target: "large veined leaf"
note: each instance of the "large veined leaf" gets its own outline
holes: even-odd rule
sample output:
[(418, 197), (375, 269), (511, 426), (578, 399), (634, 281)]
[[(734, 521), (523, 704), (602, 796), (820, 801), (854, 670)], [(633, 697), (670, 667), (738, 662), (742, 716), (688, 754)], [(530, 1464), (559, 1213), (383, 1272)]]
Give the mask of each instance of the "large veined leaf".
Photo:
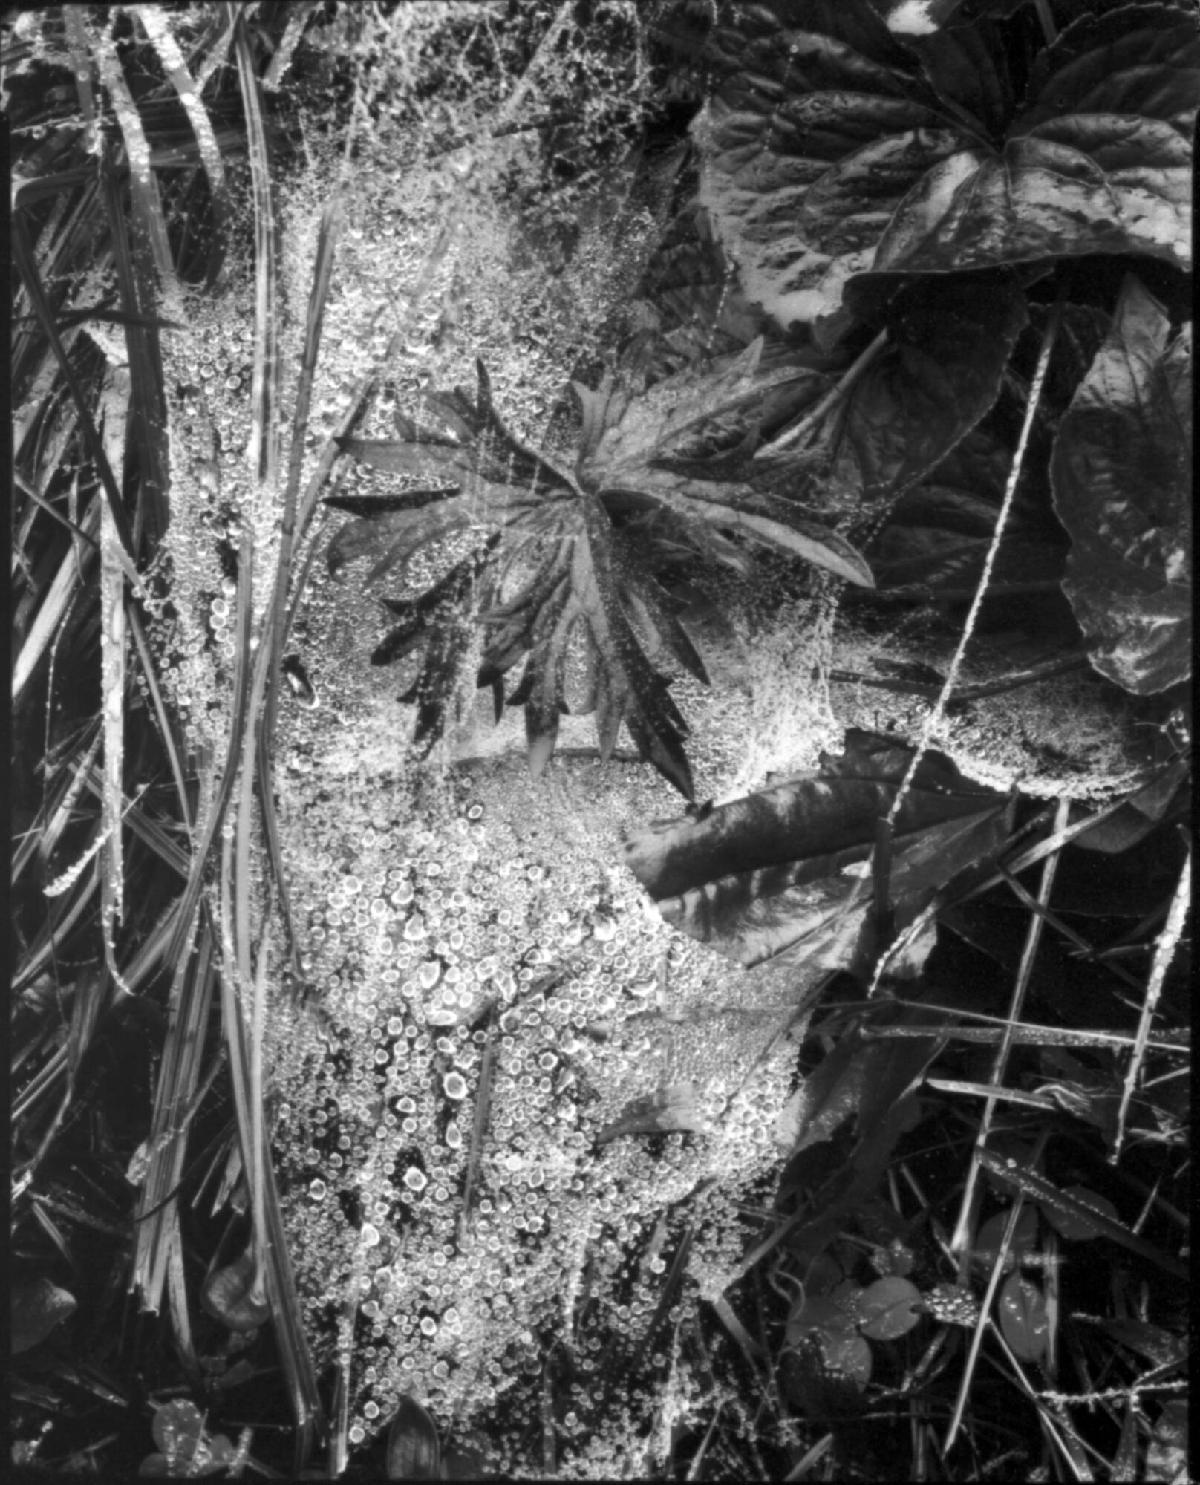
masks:
[[(841, 757), (823, 756), (819, 770), (712, 809), (705, 818), (656, 822), (627, 835), (626, 862), (668, 922), (746, 966), (786, 953), (811, 968), (860, 968), (875, 946), (869, 942), (873, 891), (863, 874), (875, 840), (877, 821), (888, 813), (913, 752), (883, 736), (850, 729)], [(943, 754), (925, 754), (895, 819), (890, 898), (897, 928), (905, 926), (956, 874), (998, 853), (1006, 838), (1005, 797), (967, 781)]]
[(1200, 97), (1200, 35), (1195, 20), (1170, 5), (1143, 4), (1113, 8), (1069, 25), (1038, 60), (1025, 105), (1010, 123), (1002, 151), (971, 146), (936, 165), (903, 204), (880, 241), (873, 268), (880, 271), (939, 272), (1097, 253), (1143, 253), (1185, 269), (1190, 263), (1191, 133)]
[(1123, 288), (1113, 326), (1061, 423), (1051, 463), (1055, 508), (1073, 541), (1064, 586), (1086, 638), (1093, 664), (1104, 674), (1135, 694), (1153, 694), (1189, 678), (1192, 664), (1191, 615), (1191, 326), (1173, 336), (1167, 314), (1132, 275)]
[(908, 284), (888, 304), (885, 315), (887, 344), (848, 395), (844, 413), (834, 432), (832, 477), (840, 487), (852, 489), (868, 512), (901, 495), (930, 472), (994, 406), (1008, 360), (1027, 319), (1024, 297), (1013, 280), (979, 275)]
[[(696, 127), (704, 159), (701, 193), (722, 241), (741, 269), (746, 292), (781, 324), (816, 321), (840, 310), (843, 289), (855, 275), (963, 272), (1097, 253), (1144, 253), (1185, 269), (1190, 261), (1191, 131), (1200, 97), (1200, 34), (1193, 16), (1171, 5), (1147, 3), (1112, 8), (1074, 21), (1038, 57), (1024, 101), (1014, 103), (987, 14), (923, 36), (892, 35), (867, 0), (770, 1), (736, 8), (713, 36), (714, 62), (725, 74)], [(860, 295), (877, 291), (861, 279), (851, 287)]]
[(878, 238), (902, 200), (929, 170), (964, 147), (964, 133), (922, 80), (918, 62), (891, 34), (868, 0), (771, 1), (737, 7), (713, 34), (709, 49), (722, 76), (695, 128), (703, 159), (700, 195), (722, 242), (740, 269), (745, 292), (782, 325), (813, 322), (840, 309), (843, 285), (852, 274), (872, 268)]

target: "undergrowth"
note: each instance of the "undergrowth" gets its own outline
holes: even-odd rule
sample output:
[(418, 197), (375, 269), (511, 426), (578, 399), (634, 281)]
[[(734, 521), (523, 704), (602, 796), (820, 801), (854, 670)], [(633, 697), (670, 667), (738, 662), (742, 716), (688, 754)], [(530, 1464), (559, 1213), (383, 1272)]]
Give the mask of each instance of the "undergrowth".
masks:
[[(13, 145), (12, 1470), (33, 1473), (861, 1479), (1183, 1479), (1186, 1346), (1189, 788), (1188, 268), (1178, 234), (1199, 42), (1188, 5), (949, 7), (930, 31), (899, 5), (761, 6), (538, 4), (43, 7), (5, 20), (5, 102)], [(1041, 188), (1042, 150), (1087, 158), (1072, 213)], [(974, 233), (924, 207), (950, 175), (970, 183)], [(1134, 118), (1142, 171), (1131, 185), (1104, 120)], [(1013, 193), (987, 194), (1002, 159)]]

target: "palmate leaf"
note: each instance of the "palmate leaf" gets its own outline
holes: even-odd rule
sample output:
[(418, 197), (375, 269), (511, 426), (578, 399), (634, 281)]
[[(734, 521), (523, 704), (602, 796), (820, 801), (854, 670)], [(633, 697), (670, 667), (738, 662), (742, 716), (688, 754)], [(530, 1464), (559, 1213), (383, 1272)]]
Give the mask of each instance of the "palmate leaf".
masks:
[[(476, 580), (488, 631), (476, 683), (492, 686), (502, 709), (504, 677), (523, 659), (525, 669), (509, 703), (524, 705), (530, 766), (539, 773), (553, 751), (565, 692), (568, 653), (573, 642), (582, 641), (589, 655), (601, 754), (610, 755), (623, 722), (641, 753), (689, 799), (693, 793), (690, 770), (683, 747), (687, 726), (668, 694), (668, 682), (648, 659), (643, 644), (704, 678), (703, 665), (631, 549), (619, 540), (598, 497), (509, 432), (493, 406), (487, 375), (481, 365), (479, 395), (473, 403), (462, 389), (428, 399), (459, 436), (457, 441), (402, 419), (398, 441), (347, 441), (345, 451), (376, 468), (443, 483), (380, 498), (376, 506), (335, 496), (333, 502), (358, 514), (332, 541), (327, 558), (334, 572), (358, 556), (375, 556), (369, 581), (396, 569), (422, 548), (466, 529), (490, 529), (492, 539), (484, 556), (461, 563), (421, 598), (388, 605), (401, 621), (381, 642), (373, 657), (382, 665), (426, 646), (418, 678), (402, 699), (419, 703), (416, 742), (424, 747), (440, 734), (471, 638), (471, 589)], [(479, 571), (499, 541), (504, 543), (504, 577), (524, 571), (524, 586), (506, 598), (496, 571)]]
[[(789, 356), (773, 356), (765, 368), (761, 339), (740, 353), (721, 358), (706, 367), (687, 367), (636, 398), (608, 383), (596, 391), (574, 385), (583, 409), (584, 438), (579, 477), (608, 501), (633, 494), (666, 510), (692, 527), (712, 526), (791, 553), (861, 586), (872, 586), (871, 571), (859, 552), (827, 526), (828, 517), (846, 513), (831, 496), (827, 461), (807, 461), (799, 455), (754, 462), (758, 426), (746, 415), (776, 394), (792, 387), (797, 411), (827, 389), (831, 378)], [(744, 432), (741, 442), (716, 454), (704, 453), (714, 427), (729, 429), (731, 416), (741, 412)]]

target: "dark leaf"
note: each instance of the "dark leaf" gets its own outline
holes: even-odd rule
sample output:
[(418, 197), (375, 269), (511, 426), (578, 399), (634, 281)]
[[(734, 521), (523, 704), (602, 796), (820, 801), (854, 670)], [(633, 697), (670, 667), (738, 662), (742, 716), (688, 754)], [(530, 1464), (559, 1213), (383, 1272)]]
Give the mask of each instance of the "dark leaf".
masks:
[[(364, 514), (337, 534), (328, 552), (332, 571), (360, 554), (377, 557), (369, 581), (402, 564), (421, 548), (467, 526), (492, 528), (486, 553), (458, 567), (422, 598), (390, 604), (401, 621), (375, 650), (376, 663), (390, 663), (425, 642), (425, 654), (420, 676), (402, 699), (419, 703), (416, 744), (427, 745), (440, 736), (471, 637), (469, 591), (476, 578), (481, 577), (481, 621), (489, 627), (476, 684), (492, 686), (499, 708), (504, 676), (522, 659), (526, 667), (513, 699), (524, 705), (530, 766), (538, 774), (552, 753), (563, 709), (567, 653), (583, 644), (596, 704), (601, 755), (609, 755), (624, 721), (640, 752), (690, 800), (693, 786), (682, 742), (687, 727), (667, 693), (667, 682), (647, 657), (633, 625), (647, 645), (701, 676), (704, 666), (630, 546), (619, 544), (609, 516), (595, 495), (514, 437), (495, 410), (486, 370), (478, 365), (479, 391), (473, 403), (461, 389), (426, 399), (461, 438), (455, 444), (403, 418), (399, 443), (351, 445), (348, 450), (380, 467), (416, 475), (431, 459), (442, 477), (455, 479), (463, 493), (434, 498), (437, 503)], [(586, 426), (602, 429), (610, 388), (597, 393), (582, 390)], [(503, 541), (498, 571), (478, 567)], [(690, 415), (671, 426), (691, 425)]]
[(464, 495), (435, 496), (432, 503), (352, 520), (338, 532), (327, 549), (326, 559), (330, 573), (336, 576), (347, 563), (365, 555), (375, 556), (376, 560), (365, 581), (370, 582), (401, 567), (422, 549), (466, 528), (472, 518), (471, 501)]
[(155, 1408), (151, 1429), (156, 1447), (166, 1456), (182, 1456), (190, 1460), (205, 1434), (203, 1417), (195, 1404), (188, 1399), (175, 1399)]
[(386, 1478), (393, 1480), (434, 1480), (440, 1477), (440, 1444), (436, 1426), (431, 1416), (414, 1398), (402, 1397), (389, 1428), (386, 1455)]
[(1153, 694), (1187, 679), (1191, 672), (1191, 327), (1173, 336), (1166, 313), (1132, 275), (1124, 286), (1112, 328), (1061, 424), (1051, 463), (1055, 508), (1073, 541), (1064, 587), (1086, 638), (1093, 663), (1105, 675), (1136, 694)]
[(76, 1310), (77, 1302), (72, 1294), (43, 1277), (21, 1276), (14, 1282), (10, 1292), (10, 1333), (12, 1354), (19, 1354), (36, 1346)]
[[(1033, 1206), (1023, 1205), (1004, 1256), (1005, 1272), (1023, 1262), (1033, 1253), (1037, 1242), (1037, 1217)], [(991, 1267), (1000, 1259), (1003, 1241), (1010, 1215), (1010, 1208), (1005, 1208), (990, 1217), (981, 1225), (973, 1245), (973, 1255), (983, 1265)]]
[(946, 272), (1089, 254), (1144, 253), (1186, 270), (1190, 260), (1191, 131), (1200, 97), (1200, 37), (1194, 19), (1167, 5), (1138, 4), (1084, 17), (1065, 29), (1037, 61), (1026, 107), (1011, 123), (1001, 152), (973, 145), (938, 162), (905, 201), (878, 242), (875, 271)]
[(887, 306), (887, 345), (850, 393), (838, 433), (831, 475), (839, 485), (852, 489), (869, 511), (904, 493), (939, 464), (991, 409), (999, 394), (1003, 372), (1027, 318), (1024, 297), (1013, 281), (977, 277), (921, 282), (904, 288)]
[(917, 1326), (920, 1317), (917, 1308), (921, 1303), (921, 1294), (910, 1281), (902, 1277), (892, 1275), (881, 1278), (866, 1288), (859, 1300), (860, 1329), (863, 1335), (876, 1340), (895, 1340)]
[(868, 1047), (858, 1039), (848, 1036), (834, 1047), (789, 1099), (777, 1117), (774, 1129), (775, 1142), (791, 1157), (814, 1145), (829, 1141), (842, 1124), (858, 1110), (869, 1060)]
[[(927, 32), (901, 34), (902, 43), (916, 54), (929, 87), (969, 131), (981, 128), (989, 138), (1001, 139), (1014, 103), (1002, 36), (989, 17), (979, 17), (978, 7), (972, 7), (972, 19), (968, 21), (952, 19)], [(945, 4), (928, 9), (951, 10)]]
[(997, 1304), (1001, 1331), (1017, 1358), (1024, 1361), (1038, 1361), (1045, 1354), (1049, 1335), (1049, 1323), (1045, 1296), (1039, 1286), (1019, 1273), (1013, 1273), (1004, 1281), (997, 1298)]
[(1186, 270), (1190, 259), (1191, 128), (1200, 98), (1200, 38), (1193, 16), (1169, 5), (1137, 4), (1086, 15), (1065, 29), (1038, 59), (1023, 108), (1014, 116), (1011, 90), (989, 16), (1009, 13), (1010, 5), (962, 8), (920, 34), (892, 35), (866, 0), (796, 6), (774, 1), (734, 9), (709, 43), (719, 79), (710, 103), (694, 125), (703, 156), (701, 193), (723, 247), (740, 267), (745, 292), (782, 326), (838, 315), (844, 285), (855, 276), (859, 307), (887, 292), (886, 275), (960, 273), (1098, 253), (1144, 253)]
[(1100, 1217), (1106, 1217), (1110, 1223), (1119, 1221), (1118, 1209), (1105, 1197), (1081, 1185), (1065, 1188), (1062, 1194), (1070, 1203), (1045, 1203), (1042, 1207), (1043, 1214), (1049, 1224), (1065, 1239), (1081, 1241), (1092, 1239), (1102, 1235), (1102, 1229), (1088, 1212), (1093, 1211)]
[(740, 269), (745, 292), (783, 327), (831, 315), (840, 308), (842, 286), (852, 274), (871, 268), (881, 228), (927, 172), (964, 147), (966, 137), (922, 78), (917, 60), (890, 33), (868, 0), (823, 0), (801, 7), (774, 0), (732, 10), (729, 21), (715, 29), (709, 46), (721, 75), (709, 104), (694, 126), (703, 159), (700, 194), (721, 242)]
[[(790, 950), (813, 968), (859, 967), (874, 948), (867, 933), (872, 905), (871, 885), (860, 875), (874, 843), (877, 820), (888, 812), (912, 752), (886, 738), (851, 729), (841, 758), (824, 757), (820, 770), (713, 809), (704, 820), (663, 821), (629, 833), (625, 861), (671, 923), (747, 966)], [(955, 874), (997, 852), (1005, 841), (1004, 797), (966, 781), (945, 756), (926, 753), (896, 817), (891, 893), (897, 928), (904, 927)]]
[(1073, 838), (1072, 846), (1111, 855), (1119, 855), (1141, 842), (1172, 812), (1186, 812), (1189, 790), (1189, 769), (1187, 763), (1180, 758), (1166, 767), (1158, 776), (1125, 798), (1113, 813), (1105, 814), (1096, 825)]

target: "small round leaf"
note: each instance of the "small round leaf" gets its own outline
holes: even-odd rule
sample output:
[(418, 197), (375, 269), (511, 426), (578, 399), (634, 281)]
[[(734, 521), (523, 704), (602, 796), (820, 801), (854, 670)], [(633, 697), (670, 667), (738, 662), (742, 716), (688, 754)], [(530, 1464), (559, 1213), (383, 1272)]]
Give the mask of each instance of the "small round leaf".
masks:
[(921, 1294), (912, 1283), (902, 1277), (891, 1276), (883, 1278), (868, 1286), (859, 1300), (860, 1328), (863, 1335), (875, 1340), (893, 1340), (905, 1334), (916, 1326), (919, 1316), (915, 1307), (921, 1304)]
[(159, 1451), (169, 1459), (192, 1459), (204, 1434), (204, 1419), (194, 1403), (186, 1399), (175, 1399), (157, 1407), (152, 1422), (152, 1436)]
[(847, 1381), (862, 1387), (869, 1381), (872, 1370), (872, 1353), (869, 1343), (854, 1332), (839, 1332), (823, 1331), (818, 1333), (817, 1338), (826, 1375), (841, 1380)]

